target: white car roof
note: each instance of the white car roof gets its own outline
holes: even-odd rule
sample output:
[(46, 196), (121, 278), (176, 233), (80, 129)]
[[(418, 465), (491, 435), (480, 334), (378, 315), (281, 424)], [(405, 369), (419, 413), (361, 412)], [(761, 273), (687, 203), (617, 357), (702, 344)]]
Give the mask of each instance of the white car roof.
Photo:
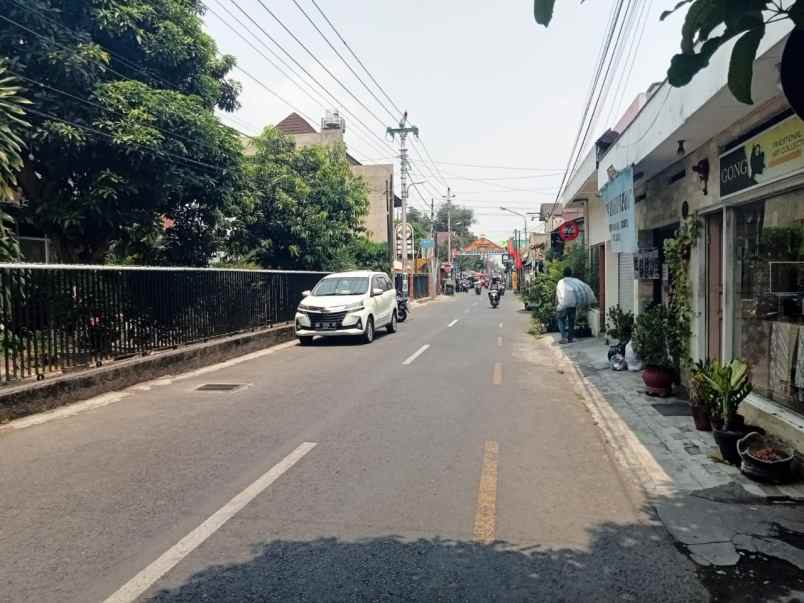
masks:
[(352, 271), (348, 272), (335, 273), (328, 275), (323, 278), (353, 277), (364, 277), (371, 276), (384, 273), (368, 271)]

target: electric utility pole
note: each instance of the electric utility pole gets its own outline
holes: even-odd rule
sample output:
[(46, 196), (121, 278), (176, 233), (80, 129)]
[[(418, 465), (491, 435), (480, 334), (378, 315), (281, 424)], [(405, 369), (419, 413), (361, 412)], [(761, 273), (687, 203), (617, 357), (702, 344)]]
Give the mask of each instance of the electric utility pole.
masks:
[(400, 157), (401, 165), (400, 169), (401, 183), (401, 200), (402, 204), (401, 211), (402, 216), (401, 227), (402, 253), (402, 266), (403, 272), (407, 275), (408, 260), (407, 237), (407, 209), (408, 187), (407, 183), (408, 169), (408, 160), (406, 142), (407, 135), (412, 132), (418, 139), (419, 133), (418, 126), (407, 126), (407, 111), (405, 111), (401, 119), (397, 128), (388, 127), (386, 131), (394, 139), (398, 134), (400, 142)]
[(437, 293), (438, 276), (437, 271), (438, 264), (437, 255), (438, 249), (436, 239), (435, 222), (434, 199), (431, 199), (431, 240), (433, 244), (432, 250), (431, 267), (431, 285), (430, 289), (431, 293), (431, 297), (435, 297)]
[(452, 261), (451, 231), (451, 211), (452, 199), (456, 198), (451, 192), (451, 188), (447, 187), (447, 195), (442, 197), (445, 202), (447, 214), (448, 228), (448, 253), (447, 262), (451, 263)]

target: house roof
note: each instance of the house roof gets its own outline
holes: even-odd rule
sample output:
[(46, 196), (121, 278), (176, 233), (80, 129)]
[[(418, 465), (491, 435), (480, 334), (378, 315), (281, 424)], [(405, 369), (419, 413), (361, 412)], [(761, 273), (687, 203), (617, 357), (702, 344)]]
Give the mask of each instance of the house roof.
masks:
[(464, 249), (464, 251), (504, 251), (504, 248), (500, 246), (486, 238), (480, 238), (467, 245)]
[(313, 126), (297, 113), (293, 112), (277, 124), (275, 125), (276, 129), (287, 135), (317, 133)]

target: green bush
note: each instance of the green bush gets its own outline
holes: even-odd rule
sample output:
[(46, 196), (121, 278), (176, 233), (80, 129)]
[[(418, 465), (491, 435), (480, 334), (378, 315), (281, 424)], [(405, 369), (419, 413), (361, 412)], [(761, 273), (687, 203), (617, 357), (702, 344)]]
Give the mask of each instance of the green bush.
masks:
[(611, 338), (615, 339), (620, 343), (626, 343), (631, 340), (634, 326), (634, 314), (628, 310), (624, 310), (618, 305), (609, 308), (607, 313), (606, 322), (606, 332)]
[(632, 342), (635, 350), (642, 360), (643, 366), (670, 369), (675, 368), (670, 356), (666, 338), (669, 324), (671, 319), (665, 306), (657, 304), (650, 307), (639, 315), (636, 319)]

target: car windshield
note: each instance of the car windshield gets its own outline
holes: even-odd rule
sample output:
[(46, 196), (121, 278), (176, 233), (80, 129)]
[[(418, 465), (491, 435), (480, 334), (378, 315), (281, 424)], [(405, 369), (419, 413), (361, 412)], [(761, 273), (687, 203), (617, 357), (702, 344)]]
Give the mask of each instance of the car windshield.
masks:
[(313, 295), (317, 296), (356, 295), (366, 293), (369, 281), (368, 277), (335, 277), (331, 278), (326, 278), (320, 281), (313, 291)]

